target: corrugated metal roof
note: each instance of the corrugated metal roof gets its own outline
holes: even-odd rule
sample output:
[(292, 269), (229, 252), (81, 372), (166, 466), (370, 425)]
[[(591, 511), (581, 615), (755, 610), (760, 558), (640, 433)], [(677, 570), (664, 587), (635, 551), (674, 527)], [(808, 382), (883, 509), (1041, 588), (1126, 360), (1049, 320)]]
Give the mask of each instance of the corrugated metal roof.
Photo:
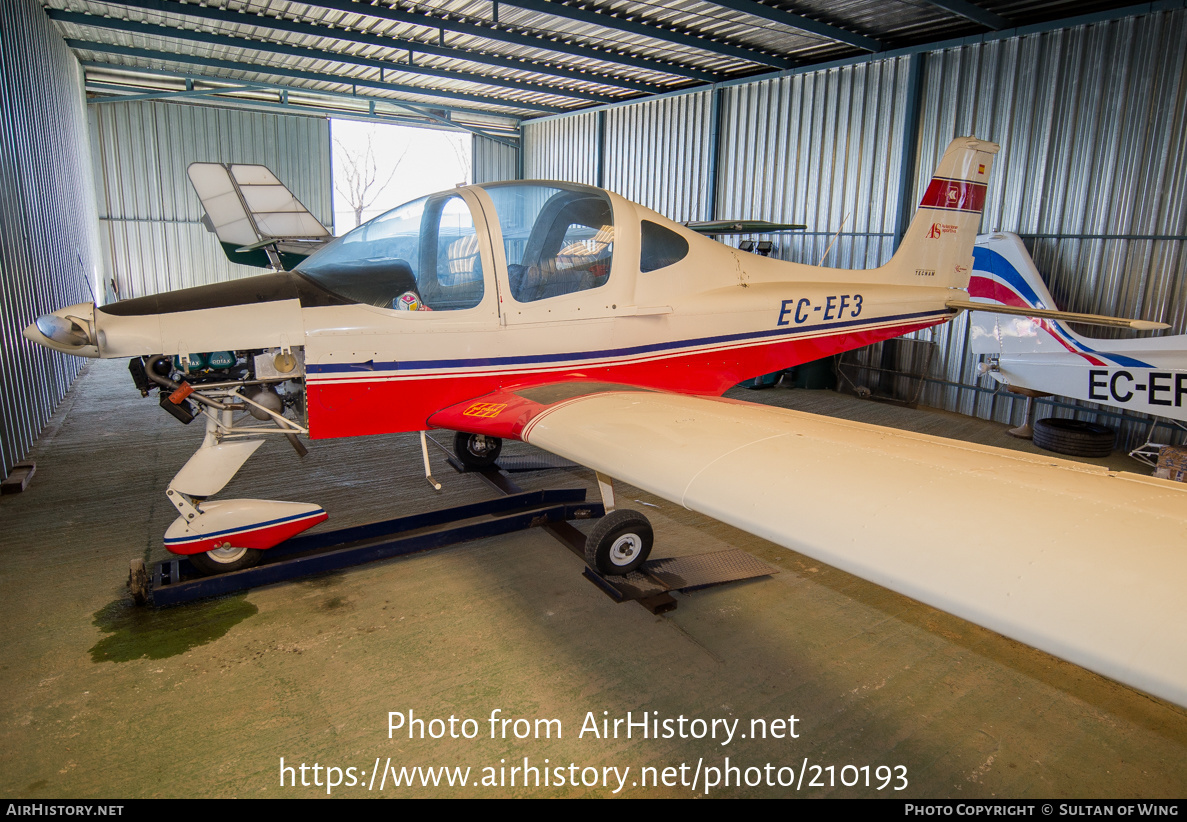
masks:
[[(849, 58), (980, 34), (1005, 25), (1022, 25), (1127, 6), (1110, 0), (1023, 2), (1012, 0), (978, 0), (963, 16), (926, 0), (534, 0), (205, 0), (201, 4), (172, 0), (40, 0), (51, 18), (87, 65), (88, 78), (110, 77), (112, 70), (137, 70), (146, 86), (156, 69), (161, 91), (177, 86), (167, 73), (263, 83), (307, 94), (350, 95), (369, 107), (371, 100), (397, 100), (445, 109), (463, 125), (478, 112), (514, 121)], [(118, 95), (119, 88), (91, 83), (91, 94)]]

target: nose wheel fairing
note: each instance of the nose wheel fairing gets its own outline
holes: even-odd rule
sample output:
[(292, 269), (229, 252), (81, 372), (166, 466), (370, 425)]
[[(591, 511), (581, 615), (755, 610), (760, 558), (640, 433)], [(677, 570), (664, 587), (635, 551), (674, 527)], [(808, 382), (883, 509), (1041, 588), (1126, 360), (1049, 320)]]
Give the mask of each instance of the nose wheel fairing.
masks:
[(328, 513), (317, 504), (245, 499), (202, 502), (200, 512), (193, 520), (184, 515), (177, 518), (165, 534), (165, 547), (172, 553), (186, 555), (216, 551), (226, 552), (230, 549), (250, 549), (265, 550), (327, 519)]
[[(164, 545), (171, 553), (190, 557), (195, 567), (204, 574), (215, 574), (250, 567), (259, 561), (259, 552), (270, 548), (327, 519), (328, 513), (318, 505), (311, 503), (251, 499), (206, 500), (224, 488), (246, 461), (263, 443), (263, 439), (234, 439), (268, 433), (291, 434), (296, 426), (241, 426), (236, 423), (230, 408), (220, 411), (206, 410), (206, 435), (201, 446), (171, 481), (165, 493), (180, 515), (165, 532)], [(270, 416), (279, 418), (280, 414), (269, 412)]]

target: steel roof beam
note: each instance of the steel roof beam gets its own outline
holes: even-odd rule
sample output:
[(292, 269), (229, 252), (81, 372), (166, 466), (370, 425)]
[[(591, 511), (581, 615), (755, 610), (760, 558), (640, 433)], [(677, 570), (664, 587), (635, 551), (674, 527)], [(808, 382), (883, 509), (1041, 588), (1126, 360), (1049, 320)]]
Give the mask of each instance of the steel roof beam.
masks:
[(85, 86), (89, 89), (104, 90), (122, 90), (133, 92), (122, 96), (88, 100), (88, 103), (99, 104), (114, 102), (125, 102), (149, 100), (160, 100), (187, 99), (229, 93), (267, 90), (255, 85), (245, 85), (231, 86), (203, 89), (190, 89), (167, 91), (147, 91), (139, 88), (106, 83), (99, 81), (87, 81)]
[(778, 68), (789, 68), (799, 64), (787, 58), (726, 42), (716, 41), (688, 33), (603, 12), (565, 4), (551, 0), (498, 0), (503, 4), (616, 30), (625, 31), (670, 43)]
[[(880, 41), (796, 14), (762, 4), (753, 0), (706, 0), (712, 4), (735, 10), (798, 30), (802, 32), (872, 52), (882, 51), (886, 46)], [(503, 2), (513, 2), (513, 0), (503, 0)]]
[[(707, 82), (715, 82), (723, 78), (714, 72), (657, 60), (612, 52), (567, 42), (558, 35), (557, 39), (515, 32), (493, 26), (482, 25), (379, 5), (371, 5), (351, 0), (300, 0), (303, 6), (340, 11), (390, 21), (407, 23), (441, 31), (447, 31), (614, 64), (618, 64), (679, 77)], [(110, 5), (119, 5), (171, 13), (179, 13), (165, 7), (175, 5), (169, 0), (103, 0)]]
[[(374, 103), (380, 101), (404, 109), (414, 115), (457, 129), (466, 131), (516, 149), (520, 146), (515, 140), (411, 106), (380, 98), (371, 98), (327, 92), (313, 92), (297, 87), (260, 83), (248, 83), (237, 87), (146, 93), (140, 93), (142, 88), (88, 79), (86, 88), (101, 91), (122, 90), (132, 94), (87, 100), (89, 104), (97, 105), (144, 100), (199, 97), (209, 99), (217, 94), (243, 92), (280, 91), (285, 93), (284, 102), (277, 103), (264, 100), (230, 98), (213, 102), (235, 102), (244, 106), (267, 106), (292, 111), (309, 111), (358, 119), (405, 123), (424, 126), (423, 120), (414, 120), (403, 114), (377, 112)], [(339, 109), (313, 103), (294, 103), (287, 97), (288, 90), (310, 94), (368, 100), (371, 104), (367, 112)], [(83, 66), (128, 70), (129, 67), (89, 62)], [(185, 74), (186, 79), (199, 79), (218, 82), (217, 78), (204, 78)], [(160, 76), (181, 76), (168, 72), (148, 72)]]
[(51, 19), (78, 25), (164, 37), (207, 44), (317, 60), (330, 61), (356, 66), (451, 79), (542, 94), (606, 103), (625, 99), (616, 96), (470, 73), (354, 56), (325, 50), (259, 41), (199, 31), (55, 10), (48, 10)]
[(369, 88), (480, 103), (488, 106), (494, 101), (499, 107), (524, 109), (551, 113), (563, 113), (569, 109), (536, 103), (508, 100), (498, 100), (488, 96), (383, 82), (366, 78), (328, 74), (255, 63), (248, 63), (167, 52), (163, 52), (96, 42), (67, 39), (66, 43), (72, 49), (122, 55), (150, 60), (168, 61), (225, 68), (234, 71), (243, 71), (358, 87)]
[[(257, 27), (307, 36), (322, 37), (341, 41), (426, 54), (515, 70), (650, 93), (658, 93), (668, 90), (653, 84), (557, 66), (550, 66), (500, 55), (442, 46), (437, 44), (319, 25), (240, 10), (234, 11), (219, 7), (185, 4), (171, 0), (108, 0), (132, 8), (171, 13), (199, 20)], [(53, 9), (46, 9), (47, 14), (54, 19), (69, 12)]]
[[(121, 73), (178, 79), (194, 82), (207, 82), (216, 84), (237, 85), (304, 95), (347, 99), (372, 104), (384, 104), (406, 109), (427, 116), (432, 116), (428, 110), (420, 109), (421, 105), (446, 114), (453, 112), (463, 115), (476, 115), (510, 121), (516, 125), (507, 127), (515, 130), (523, 118), (513, 114), (498, 113), (437, 103), (421, 104), (403, 101), (396, 99), (349, 92), (328, 91), (270, 81), (246, 80), (212, 76), (190, 72), (179, 72), (163, 69), (87, 60), (80, 63), (85, 68), (102, 69)], [(91, 77), (88, 82), (102, 82)], [(444, 120), (458, 126), (463, 126), (450, 120)]]
[(977, 23), (995, 31), (1011, 28), (1014, 24), (1009, 20), (966, 0), (924, 0), (930, 4)]

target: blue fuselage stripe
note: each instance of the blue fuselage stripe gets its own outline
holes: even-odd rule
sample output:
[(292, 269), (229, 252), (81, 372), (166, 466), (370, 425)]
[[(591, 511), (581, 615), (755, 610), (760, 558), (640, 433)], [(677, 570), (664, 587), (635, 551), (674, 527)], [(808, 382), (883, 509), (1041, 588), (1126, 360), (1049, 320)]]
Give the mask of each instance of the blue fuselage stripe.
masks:
[(543, 365), (565, 362), (620, 358), (690, 347), (729, 343), (768, 337), (772, 338), (819, 331), (947, 316), (951, 312), (940, 310), (830, 323), (701, 338), (615, 349), (581, 352), (449, 360), (415, 360), (395, 362), (348, 363), (334, 364), (309, 364), (306, 369), (312, 374), (353, 373), (364, 371), (432, 370), (525, 365)]

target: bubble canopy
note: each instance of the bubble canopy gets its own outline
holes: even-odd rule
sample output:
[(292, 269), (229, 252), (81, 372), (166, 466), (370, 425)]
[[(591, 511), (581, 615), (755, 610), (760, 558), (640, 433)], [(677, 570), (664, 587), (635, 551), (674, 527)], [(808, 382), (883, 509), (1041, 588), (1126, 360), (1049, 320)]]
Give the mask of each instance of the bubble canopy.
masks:
[[(458, 192), (443, 192), (414, 200), (361, 225), (302, 262), (296, 271), (349, 301), (382, 308), (445, 311), (472, 308), (480, 304), (486, 289), (476, 219)], [(601, 287), (610, 277), (614, 246), (613, 210), (608, 195), (599, 189), (562, 183), (515, 182), (483, 186), (494, 205), (507, 264), (510, 296), (521, 304)]]

